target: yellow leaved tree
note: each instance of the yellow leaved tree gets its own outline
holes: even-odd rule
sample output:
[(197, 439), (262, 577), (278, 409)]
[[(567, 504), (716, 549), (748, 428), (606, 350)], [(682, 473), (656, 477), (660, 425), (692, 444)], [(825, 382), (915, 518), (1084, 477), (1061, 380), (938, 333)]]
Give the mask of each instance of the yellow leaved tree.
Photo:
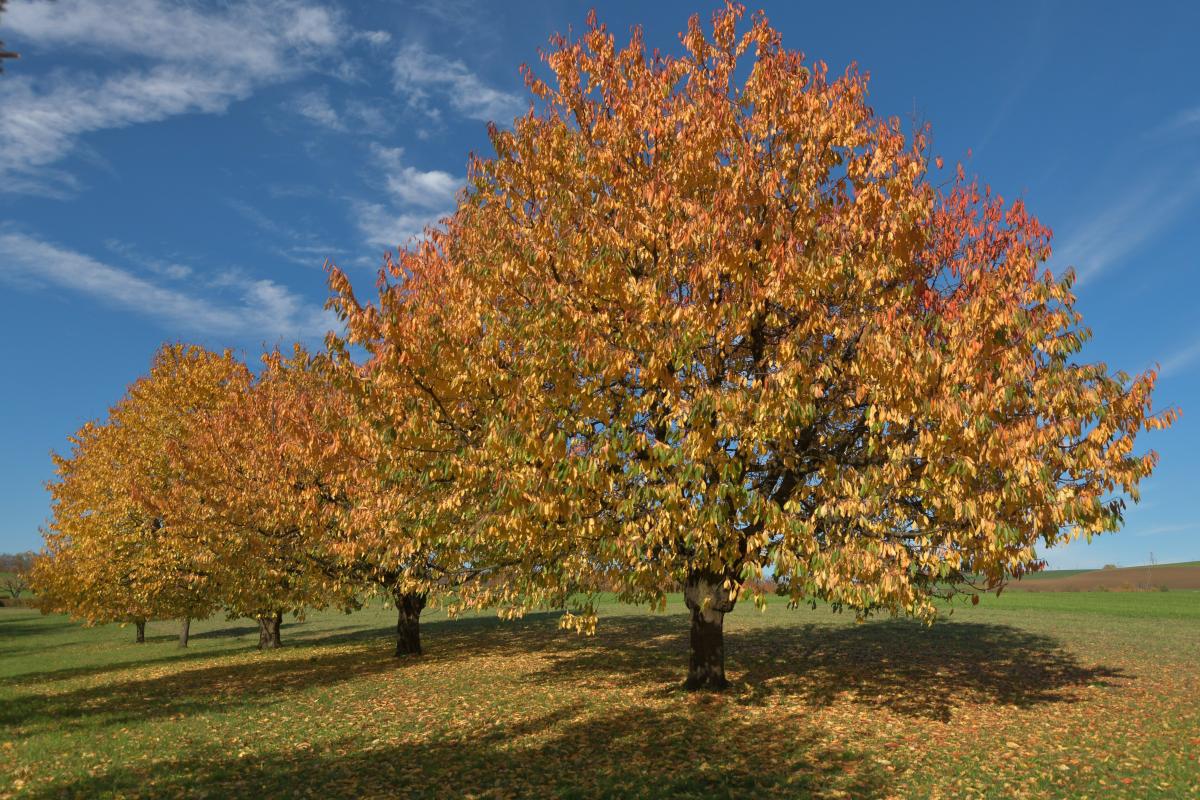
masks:
[(71, 438), (72, 450), (69, 456), (54, 455), (57, 477), (48, 484), (52, 502), (52, 519), (45, 533), (45, 547), (34, 568), (33, 583), (45, 610), (61, 610), (93, 623), (116, 621), (136, 623), (138, 642), (144, 639), (145, 620), (183, 618), (180, 644), (187, 646), (188, 620), (208, 616), (219, 606), (214, 584), (217, 565), (203, 531), (154, 501), (178, 483), (183, 474), (174, 448), (192, 419), (218, 405), (230, 385), (248, 380), (248, 371), (229, 353), (217, 354), (196, 346), (168, 345), (158, 350), (149, 373), (133, 383), (103, 422), (88, 422)]
[[(384, 435), (404, 428), (408, 451), (438, 450), (439, 458), (420, 467), (426, 485), (454, 482), (445, 504), (477, 503), (472, 536), (563, 557), (541, 562), (519, 588), (541, 592), (614, 588), (626, 599), (660, 603), (678, 585), (692, 614), (689, 688), (725, 686), (722, 624), (749, 579), (772, 574), (791, 601), (825, 600), (840, 607), (932, 617), (937, 595), (993, 588), (1042, 565), (1036, 548), (1114, 530), (1157, 458), (1133, 449), (1137, 432), (1170, 424), (1173, 414), (1152, 412), (1153, 372), (1133, 377), (1078, 359), (1088, 333), (1074, 307), (1070, 274), (1058, 280), (1045, 269), (1051, 235), (1018, 201), (1006, 202), (961, 173), (944, 181), (931, 164), (927, 128), (905, 133), (898, 120), (879, 118), (867, 103), (867, 78), (851, 69), (839, 77), (788, 49), (761, 15), (739, 32), (740, 6), (716, 13), (710, 31), (692, 18), (679, 57), (647, 52), (639, 29), (623, 49), (594, 17), (578, 42), (559, 38), (546, 56), (550, 82), (526, 72), (534, 103), (510, 130), (490, 129), (495, 156), (471, 160), (468, 188), (442, 231), (400, 256), (374, 305), (360, 306), (339, 272), (333, 286), (360, 342), (378, 341), (377, 383), (414, 406), (393, 408)], [(418, 331), (405, 286), (439, 272), (435, 334)], [(588, 613), (566, 621), (589, 628)]]

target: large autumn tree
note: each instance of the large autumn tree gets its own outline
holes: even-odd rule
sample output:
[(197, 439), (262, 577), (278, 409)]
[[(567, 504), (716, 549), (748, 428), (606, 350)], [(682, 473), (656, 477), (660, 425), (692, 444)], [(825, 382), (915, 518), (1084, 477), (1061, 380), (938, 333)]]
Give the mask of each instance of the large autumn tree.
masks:
[[(1058, 279), (1047, 270), (1051, 233), (1017, 201), (1007, 202), (962, 173), (943, 176), (929, 152), (929, 132), (879, 117), (867, 103), (867, 78), (851, 69), (839, 77), (788, 49), (761, 15), (739, 33), (740, 6), (716, 13), (709, 32), (693, 17), (679, 57), (647, 52), (639, 29), (623, 49), (594, 17), (578, 42), (559, 38), (545, 57), (552, 79), (526, 72), (535, 103), (511, 130), (491, 129), (494, 157), (472, 159), (468, 189), (442, 232), (400, 258), (399, 277), (440, 270), (454, 277), (440, 317), (469, 347), (469, 357), (446, 357), (444, 390), (450, 397), (499, 397), (470, 417), (470, 444), (454, 451), (457, 476), (484, 475), (497, 496), (517, 498), (482, 521), (491, 535), (516, 541), (569, 541), (574, 556), (542, 568), (537, 580), (590, 589), (613, 585), (628, 599), (661, 603), (670, 587), (682, 585), (692, 617), (688, 687), (725, 687), (722, 625), (750, 578), (772, 573), (794, 603), (818, 599), (866, 613), (878, 610), (930, 618), (938, 594), (993, 589), (1041, 565), (1037, 548), (1120, 528), (1124, 504), (1157, 460), (1134, 449), (1135, 435), (1172, 420), (1151, 410), (1152, 373), (1131, 377), (1079, 358), (1088, 333), (1074, 307), (1070, 272)], [(350, 314), (362, 328), (406, 313), (385, 285), (378, 306)]]

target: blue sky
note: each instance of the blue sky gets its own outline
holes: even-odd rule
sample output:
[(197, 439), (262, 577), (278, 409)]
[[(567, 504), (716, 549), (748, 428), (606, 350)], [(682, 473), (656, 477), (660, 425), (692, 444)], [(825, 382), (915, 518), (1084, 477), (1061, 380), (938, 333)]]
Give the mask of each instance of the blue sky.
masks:
[[(263, 347), (299, 339), (317, 344), (328, 324), (322, 263), (329, 257), (368, 287), (385, 249), (403, 243), (450, 208), (470, 150), (487, 152), (486, 120), (506, 123), (527, 106), (518, 66), (534, 62), (551, 33), (583, 28), (588, 2), (325, 3), (309, 0), (211, 4), (137, 0), (15, 0), (0, 21), (0, 39), (22, 54), (0, 77), (0, 321), (6, 379), (0, 405), (0, 552), (37, 547), (48, 504), (42, 484), (51, 475), (50, 450), (65, 447), (65, 436), (118, 398), (165, 339), (234, 347), (253, 359)], [(1047, 554), (1052, 566), (1066, 568), (1200, 559), (1200, 515), (1195, 502), (1200, 471), (1200, 311), (1200, 51), (1194, 45), (1200, 12), (1197, 4), (855, 4), (775, 2), (764, 7), (787, 44), (840, 71), (853, 60), (872, 74), (872, 101), (879, 112), (933, 123), (936, 153), (966, 163), (1006, 197), (1021, 196), (1055, 232), (1054, 269), (1074, 264), (1080, 275), (1079, 308), (1096, 334), (1084, 355), (1130, 371), (1163, 365), (1158, 402), (1185, 412), (1174, 430), (1145, 438), (1163, 459), (1123, 532)], [(601, 19), (620, 35), (641, 22), (651, 45), (672, 51), (691, 11), (709, 15), (715, 3), (596, 3)]]

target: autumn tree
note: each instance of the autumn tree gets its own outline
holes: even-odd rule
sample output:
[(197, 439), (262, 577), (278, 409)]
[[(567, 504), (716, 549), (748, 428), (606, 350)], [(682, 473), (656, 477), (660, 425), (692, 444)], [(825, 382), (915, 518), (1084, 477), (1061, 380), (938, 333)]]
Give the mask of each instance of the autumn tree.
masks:
[(338, 524), (341, 460), (330, 429), (341, 413), (329, 385), (314, 368), (308, 353), (298, 346), (290, 359), (277, 352), (267, 354), (258, 377), (229, 387), (221, 403), (196, 416), (171, 449), (181, 468), (181, 478), (155, 499), (157, 507), (188, 521), (188, 525), (205, 531), (206, 543), (219, 565), (214, 588), (223, 609), (233, 616), (252, 616), (260, 625), (260, 649), (280, 647), (280, 627), (285, 614), (330, 606), (354, 608), (357, 585), (337, 563), (328, 544)]
[[(330, 280), (336, 292), (333, 306), (347, 323), (347, 338), (331, 337), (334, 373), (352, 407), (338, 435), (353, 467), (344, 491), (348, 536), (341, 539), (340, 552), (344, 560), (367, 565), (366, 575), (392, 597), (398, 610), (396, 655), (421, 654), (419, 618), (427, 603), (437, 599), (451, 615), (465, 608), (496, 608), (502, 617), (520, 616), (532, 605), (562, 605), (568, 592), (555, 580), (562, 571), (546, 568), (578, 553), (565, 538), (549, 538), (521, 526), (504, 527), (503, 521), (512, 517), (512, 505), (528, 501), (497, 489), (512, 465), (507, 453), (499, 462), (462, 458), (463, 452), (483, 447), (483, 437), (501, 435), (492, 423), (511, 415), (517, 392), (503, 386), (505, 373), (479, 356), (476, 344), (483, 331), (474, 317), (458, 315), (464, 288), (436, 245), (444, 235), (435, 231), (431, 242), (387, 261), (379, 276), (380, 306), (360, 305), (345, 274), (333, 267)], [(361, 365), (350, 357), (350, 345), (361, 346), (369, 358)]]
[(230, 353), (218, 354), (194, 346), (166, 345), (157, 352), (149, 374), (137, 380), (102, 422), (88, 422), (71, 438), (72, 450), (69, 456), (55, 455), (56, 479), (48, 483), (52, 504), (52, 521), (44, 533), (44, 551), (33, 572), (33, 583), (45, 610), (60, 610), (94, 623), (116, 621), (135, 622), (138, 642), (143, 640), (145, 620), (182, 618), (180, 645), (186, 645), (189, 619), (208, 616), (217, 606), (211, 583), (215, 564), (204, 544), (204, 533), (152, 503), (181, 478), (180, 465), (171, 451), (191, 417), (216, 405), (228, 384), (246, 380), (248, 372)]
[[(470, 418), (472, 444), (452, 456), (457, 475), (486, 474), (505, 504), (482, 521), (490, 536), (570, 543), (575, 556), (543, 569), (538, 580), (589, 588), (615, 584), (624, 599), (662, 603), (670, 586), (681, 585), (692, 616), (688, 688), (724, 687), (723, 618), (741, 598), (746, 581), (771, 572), (794, 604), (818, 599), (856, 610), (932, 617), (939, 594), (992, 589), (1041, 566), (1037, 549), (1120, 528), (1124, 504), (1156, 464), (1155, 454), (1134, 452), (1135, 436), (1172, 420), (1151, 410), (1154, 372), (1132, 377), (1078, 357), (1089, 334), (1075, 308), (1071, 272), (1057, 279), (1046, 269), (1051, 233), (1017, 201), (1007, 202), (962, 172), (944, 178), (930, 153), (928, 127), (906, 133), (898, 120), (880, 118), (867, 103), (867, 77), (851, 69), (839, 76), (789, 50), (761, 14), (739, 33), (740, 6), (716, 13), (709, 31), (692, 18), (679, 57), (647, 52), (639, 28), (623, 49), (594, 17), (578, 42), (557, 38), (544, 58), (552, 78), (525, 72), (535, 102), (510, 130), (491, 128), (494, 157), (471, 159), (468, 189), (444, 231), (401, 260), (400, 275), (424, 258), (454, 277), (441, 318), (471, 348), (467, 357), (446, 356), (444, 386), (456, 396), (499, 397)], [(393, 322), (405, 312), (387, 286), (366, 318)]]

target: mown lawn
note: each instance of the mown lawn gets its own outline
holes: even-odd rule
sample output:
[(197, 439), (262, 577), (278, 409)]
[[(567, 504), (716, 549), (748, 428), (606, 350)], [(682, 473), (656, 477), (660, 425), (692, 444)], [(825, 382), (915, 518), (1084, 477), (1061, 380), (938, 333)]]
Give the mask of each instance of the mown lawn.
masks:
[(283, 651), (257, 653), (257, 630), (247, 620), (194, 623), (192, 647), (177, 650), (174, 623), (151, 623), (146, 645), (134, 645), (132, 628), (88, 628), (23, 609), (0, 609), (0, 796), (42, 797), (756, 797), (969, 797), (1176, 798), (1200, 796), (1200, 592), (1012, 594), (963, 608), (930, 629), (904, 620), (859, 624), (825, 609), (789, 611), (777, 600), (762, 614), (746, 603), (728, 618), (726, 642), (733, 690), (721, 696), (682, 693), (687, 619), (677, 598), (663, 615), (615, 605), (606, 608), (595, 639), (559, 632), (552, 613), (504, 624), (486, 616), (449, 622), (433, 613), (423, 628), (426, 657), (400, 662), (391, 657), (392, 612), (322, 613), (285, 625)]

